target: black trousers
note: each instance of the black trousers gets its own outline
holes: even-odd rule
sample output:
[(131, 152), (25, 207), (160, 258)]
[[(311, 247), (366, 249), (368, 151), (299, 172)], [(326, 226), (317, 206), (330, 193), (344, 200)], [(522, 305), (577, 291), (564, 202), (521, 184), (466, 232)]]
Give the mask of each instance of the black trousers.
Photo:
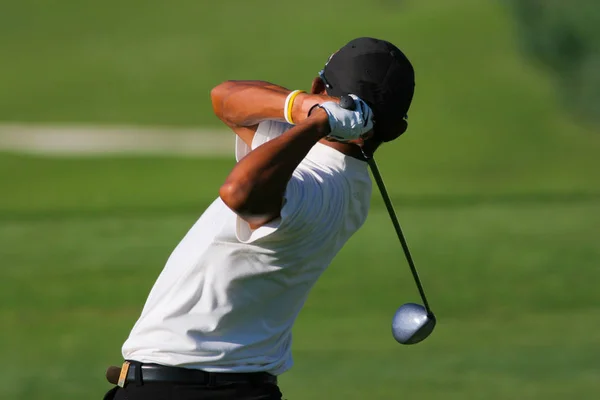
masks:
[(104, 400), (230, 400), (282, 400), (282, 395), (278, 386), (274, 384), (228, 384), (216, 386), (199, 385), (191, 384), (181, 384), (161, 382), (151, 382), (138, 385), (135, 383), (127, 383), (123, 389), (117, 386), (112, 389), (105, 395)]

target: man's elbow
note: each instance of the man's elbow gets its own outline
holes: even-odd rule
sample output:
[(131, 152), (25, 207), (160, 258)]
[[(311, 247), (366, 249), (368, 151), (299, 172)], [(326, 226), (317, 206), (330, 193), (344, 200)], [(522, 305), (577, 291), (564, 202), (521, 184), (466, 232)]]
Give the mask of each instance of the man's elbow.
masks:
[(248, 194), (239, 183), (233, 182), (226, 182), (220, 187), (219, 191), (219, 195), (222, 201), (233, 211), (238, 214), (242, 213), (246, 207), (248, 200)]
[(223, 117), (224, 108), (223, 106), (225, 98), (230, 94), (234, 85), (234, 81), (226, 81), (218, 85), (213, 88), (210, 93), (213, 110), (215, 114), (219, 119), (223, 120), (224, 116)]
[(222, 99), (226, 94), (230, 92), (233, 85), (234, 85), (234, 81), (228, 80), (221, 83), (213, 88), (210, 93), (212, 101), (214, 102)]
[(274, 202), (269, 203), (266, 199), (257, 199), (253, 197), (249, 190), (239, 183), (233, 182), (227, 182), (219, 188), (219, 195), (224, 204), (240, 217), (255, 227), (261, 226), (279, 216), (281, 205)]

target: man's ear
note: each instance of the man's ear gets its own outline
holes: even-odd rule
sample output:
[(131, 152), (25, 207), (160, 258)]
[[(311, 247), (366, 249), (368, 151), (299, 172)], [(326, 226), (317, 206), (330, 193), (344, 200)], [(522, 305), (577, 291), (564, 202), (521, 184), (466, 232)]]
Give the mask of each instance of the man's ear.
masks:
[(324, 81), (319, 77), (315, 77), (313, 80), (311, 88), (311, 94), (327, 95), (326, 94), (326, 87)]

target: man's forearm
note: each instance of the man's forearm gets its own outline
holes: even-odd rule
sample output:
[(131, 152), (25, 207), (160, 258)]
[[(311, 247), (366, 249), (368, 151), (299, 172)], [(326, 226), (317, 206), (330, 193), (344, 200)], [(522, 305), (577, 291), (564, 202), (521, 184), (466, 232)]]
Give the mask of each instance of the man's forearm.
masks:
[[(225, 123), (230, 126), (250, 127), (256, 125), (265, 120), (274, 120), (285, 121), (284, 112), (285, 101), (291, 90), (265, 81), (227, 81), (214, 88), (211, 92), (211, 96), (214, 112)], [(295, 98), (292, 114), (295, 123), (299, 123), (306, 119), (309, 109), (316, 103), (321, 103), (328, 100), (338, 100), (324, 96), (302, 93)]]
[(227, 81), (214, 88), (211, 92), (211, 97), (214, 111), (216, 115), (228, 125), (241, 126), (247, 127), (256, 125), (266, 119), (284, 120), (283, 107), (286, 98), (290, 91), (282, 87), (261, 81)]
[(316, 109), (313, 115), (278, 137), (258, 147), (237, 163), (220, 190), (220, 196), (226, 205), (252, 225), (259, 226), (279, 216), (286, 186), (294, 170), (314, 145), (330, 132), (327, 113), (320, 109)]

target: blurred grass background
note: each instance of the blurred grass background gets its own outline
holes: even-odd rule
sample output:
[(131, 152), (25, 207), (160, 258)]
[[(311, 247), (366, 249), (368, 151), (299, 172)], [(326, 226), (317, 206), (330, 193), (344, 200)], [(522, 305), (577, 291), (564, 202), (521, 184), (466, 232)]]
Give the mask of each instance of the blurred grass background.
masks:
[[(417, 87), (407, 135), (378, 152), (380, 166), (440, 324), (428, 341), (413, 347), (401, 347), (391, 338), (390, 323), (394, 310), (404, 302), (419, 300), (384, 207), (376, 190), (368, 223), (346, 246), (312, 292), (295, 328), (295, 367), (282, 377), (281, 386), (288, 399), (387, 399), (391, 398), (452, 399), (596, 399), (599, 386), (598, 338), (600, 234), (600, 139), (597, 126), (566, 108), (551, 67), (527, 56), (513, 10), (508, 2), (466, 0), (378, 1), (308, 1), (298, 4), (268, 0), (220, 2), (139, 0), (92, 2), (24, 0), (2, 4), (0, 20), (0, 122), (122, 124), (221, 128), (209, 105), (209, 89), (225, 79), (265, 79), (293, 88), (306, 88), (331, 53), (352, 38), (365, 35), (388, 39), (404, 50), (416, 67)], [(233, 157), (46, 157), (0, 153), (0, 317), (3, 325), (0, 349), (6, 360), (0, 376), (0, 398), (26, 399), (99, 398), (110, 387), (103, 379), (105, 367), (121, 361), (120, 347), (139, 314), (149, 290), (174, 246), (217, 193), (218, 188), (233, 164)]]

